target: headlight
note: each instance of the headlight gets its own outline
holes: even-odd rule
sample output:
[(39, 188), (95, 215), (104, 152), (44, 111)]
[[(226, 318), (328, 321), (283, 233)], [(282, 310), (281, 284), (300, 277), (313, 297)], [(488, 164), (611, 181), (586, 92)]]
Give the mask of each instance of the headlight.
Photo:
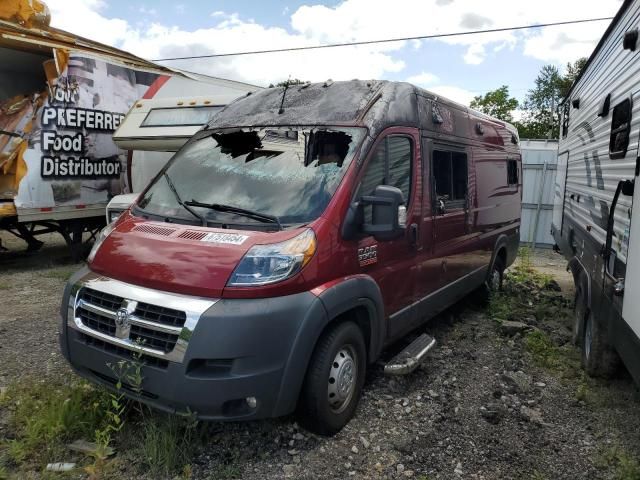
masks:
[(316, 250), (316, 240), (315, 235), (311, 229), (307, 229), (296, 237), (284, 242), (268, 245), (256, 245), (247, 252), (234, 271), (227, 286), (252, 286), (269, 284), (281, 281), (296, 274), (310, 261)]
[(115, 228), (115, 223), (110, 223), (100, 231), (92, 248), (87, 258), (87, 263), (92, 262), (98, 250), (104, 241), (110, 234)]

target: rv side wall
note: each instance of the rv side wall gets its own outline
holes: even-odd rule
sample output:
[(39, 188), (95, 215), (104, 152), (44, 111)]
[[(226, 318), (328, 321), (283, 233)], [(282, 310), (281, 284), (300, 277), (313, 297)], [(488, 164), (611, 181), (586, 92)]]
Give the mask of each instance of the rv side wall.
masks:
[(603, 339), (618, 352), (636, 380), (640, 380), (640, 342), (638, 336), (622, 318), (623, 302), (635, 301), (637, 292), (626, 290), (623, 295), (615, 293), (631, 267), (627, 261), (629, 245), (633, 245), (634, 238), (630, 236), (632, 197), (620, 195), (614, 214), (610, 255), (603, 255), (610, 210), (619, 180), (634, 180), (640, 130), (640, 100), (638, 96), (638, 80), (640, 73), (639, 50), (623, 49), (624, 34), (637, 28), (640, 21), (640, 2), (628, 2), (622, 6), (627, 9), (617, 17), (609, 32), (564, 103), (560, 135), (552, 230), (557, 244), (570, 262), (579, 292), (584, 288), (583, 299), (586, 314), (584, 319), (575, 319), (579, 339), (585, 340), (584, 332), (588, 321), (594, 322)]

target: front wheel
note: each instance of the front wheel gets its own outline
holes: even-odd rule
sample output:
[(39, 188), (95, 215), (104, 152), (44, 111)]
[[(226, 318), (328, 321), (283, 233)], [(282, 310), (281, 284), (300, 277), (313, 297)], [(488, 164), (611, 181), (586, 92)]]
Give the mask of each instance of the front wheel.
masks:
[(301, 393), (299, 409), (301, 423), (312, 432), (323, 435), (333, 435), (342, 429), (354, 415), (365, 379), (366, 367), (366, 348), (361, 329), (353, 322), (344, 322), (331, 327), (322, 335), (313, 353)]

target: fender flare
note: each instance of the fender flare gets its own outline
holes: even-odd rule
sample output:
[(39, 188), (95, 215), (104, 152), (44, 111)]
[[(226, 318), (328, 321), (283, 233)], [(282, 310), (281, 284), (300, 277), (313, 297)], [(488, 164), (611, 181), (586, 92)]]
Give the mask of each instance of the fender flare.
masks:
[(316, 289), (316, 297), (311, 304), (298, 330), (285, 366), (274, 413), (274, 416), (290, 414), (295, 408), (313, 352), (320, 337), (328, 325), (340, 315), (356, 307), (363, 307), (367, 309), (369, 316), (371, 333), (368, 348), (368, 359), (371, 363), (379, 356), (386, 337), (386, 323), (384, 315), (384, 309), (381, 292), (374, 280), (370, 277), (365, 275), (357, 275), (352, 277), (348, 277), (337, 282), (331, 282), (326, 289)]
[[(491, 257), (488, 270), (486, 275), (488, 280), (491, 273), (493, 269), (496, 257), (501, 248), (504, 248), (507, 255), (508, 255), (508, 236), (505, 234), (500, 234), (496, 240)], [(508, 257), (506, 262), (505, 269), (508, 265)]]
[(574, 280), (574, 285), (577, 286), (578, 282), (584, 281), (586, 284), (586, 305), (589, 310), (591, 310), (592, 291), (591, 278), (588, 274), (586, 269), (579, 259), (574, 256), (569, 261), (566, 269), (572, 272)]
[(322, 302), (326, 309), (329, 321), (333, 320), (344, 313), (357, 307), (365, 307), (368, 313), (370, 332), (368, 351), (369, 362), (375, 361), (381, 352), (387, 332), (382, 295), (377, 283), (368, 275), (358, 275), (349, 277), (325, 290), (318, 297)]

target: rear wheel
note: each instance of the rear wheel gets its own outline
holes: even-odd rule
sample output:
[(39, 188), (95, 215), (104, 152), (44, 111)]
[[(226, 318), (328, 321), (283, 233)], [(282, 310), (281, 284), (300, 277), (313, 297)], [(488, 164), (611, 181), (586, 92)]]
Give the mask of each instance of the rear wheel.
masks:
[(322, 335), (315, 349), (305, 379), (300, 400), (300, 422), (312, 432), (323, 435), (333, 435), (342, 429), (354, 415), (360, 396), (365, 377), (366, 365), (366, 348), (362, 333), (358, 326), (351, 321), (334, 325)]
[(497, 292), (502, 290), (502, 288), (505, 265), (501, 257), (497, 256), (495, 259), (487, 278), (480, 288), (476, 292), (475, 299), (484, 305), (488, 304), (492, 293)]
[(614, 349), (608, 344), (607, 337), (607, 333), (604, 326), (595, 317), (592, 312), (588, 312), (584, 320), (584, 325), (582, 329), (582, 364), (588, 375), (600, 377), (610, 377), (614, 375), (618, 369), (620, 360)]
[(502, 287), (505, 266), (504, 262), (501, 257), (496, 257), (492, 269), (486, 282), (487, 287), (489, 292), (493, 292), (500, 291)]

